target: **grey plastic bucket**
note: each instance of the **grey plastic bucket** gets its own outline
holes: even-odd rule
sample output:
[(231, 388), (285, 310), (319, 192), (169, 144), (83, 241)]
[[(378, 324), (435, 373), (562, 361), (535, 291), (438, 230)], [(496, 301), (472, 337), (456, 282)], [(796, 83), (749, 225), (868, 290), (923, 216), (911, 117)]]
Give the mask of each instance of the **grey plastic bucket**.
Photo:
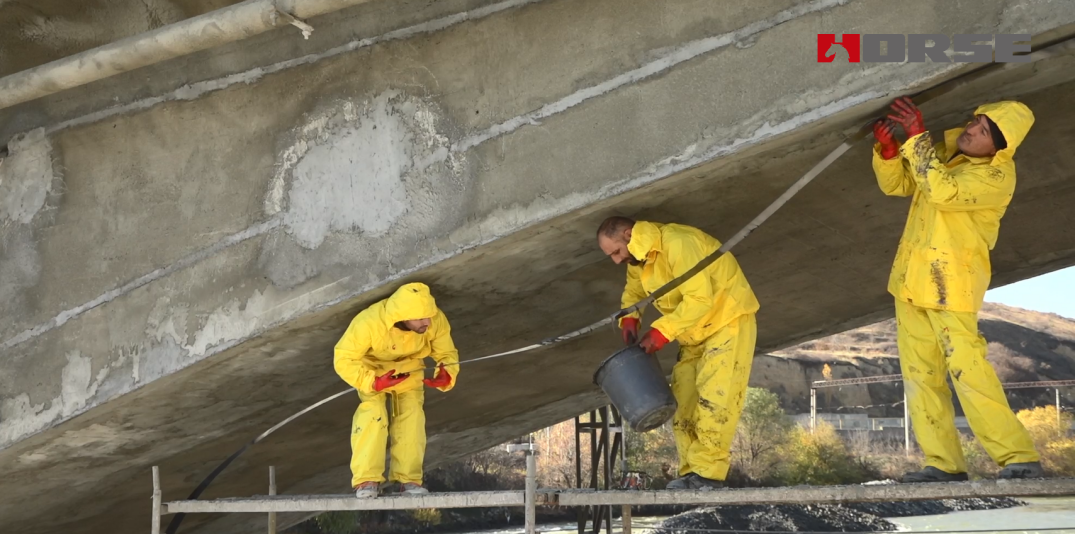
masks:
[(594, 383), (601, 387), (617, 409), (630, 423), (633, 429), (644, 432), (654, 429), (662, 425), (672, 417), (677, 407), (676, 401), (655, 356), (648, 355), (636, 344), (614, 354), (604, 361), (594, 375)]

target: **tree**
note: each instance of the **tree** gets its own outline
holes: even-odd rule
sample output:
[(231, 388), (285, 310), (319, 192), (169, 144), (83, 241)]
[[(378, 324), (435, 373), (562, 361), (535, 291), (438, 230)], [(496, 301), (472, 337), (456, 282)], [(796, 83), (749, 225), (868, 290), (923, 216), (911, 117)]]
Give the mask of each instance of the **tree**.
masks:
[(758, 388), (748, 388), (741, 418), (733, 442), (732, 453), (733, 465), (752, 480), (761, 481), (774, 478), (776, 471), (776, 466), (780, 460), (778, 452), (788, 441), (795, 425), (779, 405), (779, 397), (770, 391)]
[[(575, 426), (574, 419), (570, 419), (535, 433), (535, 441), (540, 452), (537, 458), (537, 473), (540, 487), (548, 487), (571, 488), (576, 486), (575, 473), (576, 458), (575, 453)], [(589, 439), (584, 439), (581, 443), (581, 452), (584, 458), (589, 458)], [(583, 479), (588, 481), (589, 471), (589, 465), (584, 465)]]

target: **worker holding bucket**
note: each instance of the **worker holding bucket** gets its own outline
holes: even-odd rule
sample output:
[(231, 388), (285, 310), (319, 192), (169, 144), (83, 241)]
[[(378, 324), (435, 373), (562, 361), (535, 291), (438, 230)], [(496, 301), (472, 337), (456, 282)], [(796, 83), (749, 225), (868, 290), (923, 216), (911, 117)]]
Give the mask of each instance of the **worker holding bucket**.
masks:
[[(625, 344), (638, 343), (647, 353), (653, 354), (671, 340), (679, 341), (679, 358), (672, 372), (672, 389), (677, 405), (673, 419), (673, 430), (679, 458), (679, 477), (668, 483), (667, 489), (702, 489), (722, 486), (729, 470), (731, 444), (744, 404), (757, 335), (755, 315), (760, 305), (732, 254), (725, 254), (704, 270), (653, 303), (663, 316), (653, 322), (650, 329), (639, 339), (640, 313), (634, 313), (619, 320)], [(598, 230), (598, 246), (616, 264), (627, 264), (626, 286), (622, 296), (622, 308), (634, 305), (665, 284), (686, 272), (721, 246), (717, 240), (698, 229), (682, 225), (635, 221), (622, 217), (611, 217), (603, 222)]]
[[(1031, 438), (1010, 408), (999, 380), (986, 357), (987, 343), (977, 329), (978, 316), (991, 276), (989, 252), (996, 244), (1001, 220), (1014, 194), (1016, 174), (1013, 156), (1034, 123), (1033, 112), (1022, 103), (1011, 101), (980, 105), (967, 127), (948, 130), (937, 144), (925, 128), (921, 112), (910, 99), (902, 98), (892, 105), (893, 114), (875, 124), (873, 166), (880, 189), (889, 196), (912, 197), (910, 211), (889, 278), (888, 290), (895, 298), (899, 354), (912, 426), (926, 458), (924, 469), (904, 475), (903, 482), (942, 482), (967, 480), (967, 468), (954, 419), (954, 408), (946, 379), (949, 375), (972, 430), (1001, 471), (1000, 478), (1029, 478), (1042, 476), (1042, 469)], [(897, 124), (906, 132), (907, 140), (900, 144), (894, 135)]]
[[(426, 441), (423, 385), (446, 392), (453, 388), (458, 374), (458, 353), (451, 338), (449, 323), (425, 284), (411, 283), (401, 287), (389, 297), (371, 306), (357, 315), (335, 348), (334, 367), (341, 378), (358, 391), (360, 403), (353, 420), (351, 432), (352, 460), (352, 485), (358, 498), (376, 498), (385, 480), (385, 450), (390, 433), (392, 439), (389, 481), (394, 488), (405, 494), (423, 494), (428, 492), (422, 485), (423, 465)], [(426, 356), (438, 363), (438, 371), (433, 378), (423, 378)], [(389, 395), (394, 417), (389, 418), (386, 405)]]

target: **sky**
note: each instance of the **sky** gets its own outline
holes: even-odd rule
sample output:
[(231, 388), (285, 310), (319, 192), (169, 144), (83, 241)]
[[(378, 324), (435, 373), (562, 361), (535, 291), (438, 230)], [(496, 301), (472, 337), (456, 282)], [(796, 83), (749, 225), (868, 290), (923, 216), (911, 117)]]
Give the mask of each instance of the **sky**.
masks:
[(1075, 267), (1070, 267), (988, 291), (985, 297), (986, 301), (1042, 312), (1054, 313), (1075, 320)]

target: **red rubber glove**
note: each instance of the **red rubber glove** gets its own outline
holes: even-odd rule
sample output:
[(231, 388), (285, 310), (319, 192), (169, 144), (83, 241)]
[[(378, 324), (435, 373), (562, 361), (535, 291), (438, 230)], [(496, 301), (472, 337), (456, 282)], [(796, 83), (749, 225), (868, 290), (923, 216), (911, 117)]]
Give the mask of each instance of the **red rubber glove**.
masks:
[(398, 375), (398, 377), (394, 376), (395, 372), (394, 369), (385, 374), (377, 377), (376, 376), (374, 383), (374, 391), (379, 392), (399, 384), (406, 380), (409, 376), (409, 374)]
[(434, 378), (430, 379), (422, 379), (425, 385), (432, 388), (439, 388), (448, 386), (451, 382), (451, 376), (446, 370), (444, 364), (440, 364), (438, 372)]
[(885, 119), (875, 121), (873, 132), (876, 139), (881, 145), (881, 155), (883, 159), (888, 160), (892, 159), (898, 155), (899, 151), (899, 144), (896, 140), (894, 132), (895, 125), (892, 121)]
[(637, 342), (640, 320), (632, 317), (627, 317), (621, 320), (621, 324), (622, 334), (625, 345), (631, 345)]
[(652, 354), (661, 349), (664, 345), (668, 343), (668, 339), (657, 329), (649, 329), (643, 337), (640, 343), (641, 348), (648, 354)]
[(891, 107), (895, 114), (889, 115), (888, 118), (902, 125), (906, 134), (908, 139), (926, 131), (921, 112), (909, 97), (902, 97), (895, 100)]

